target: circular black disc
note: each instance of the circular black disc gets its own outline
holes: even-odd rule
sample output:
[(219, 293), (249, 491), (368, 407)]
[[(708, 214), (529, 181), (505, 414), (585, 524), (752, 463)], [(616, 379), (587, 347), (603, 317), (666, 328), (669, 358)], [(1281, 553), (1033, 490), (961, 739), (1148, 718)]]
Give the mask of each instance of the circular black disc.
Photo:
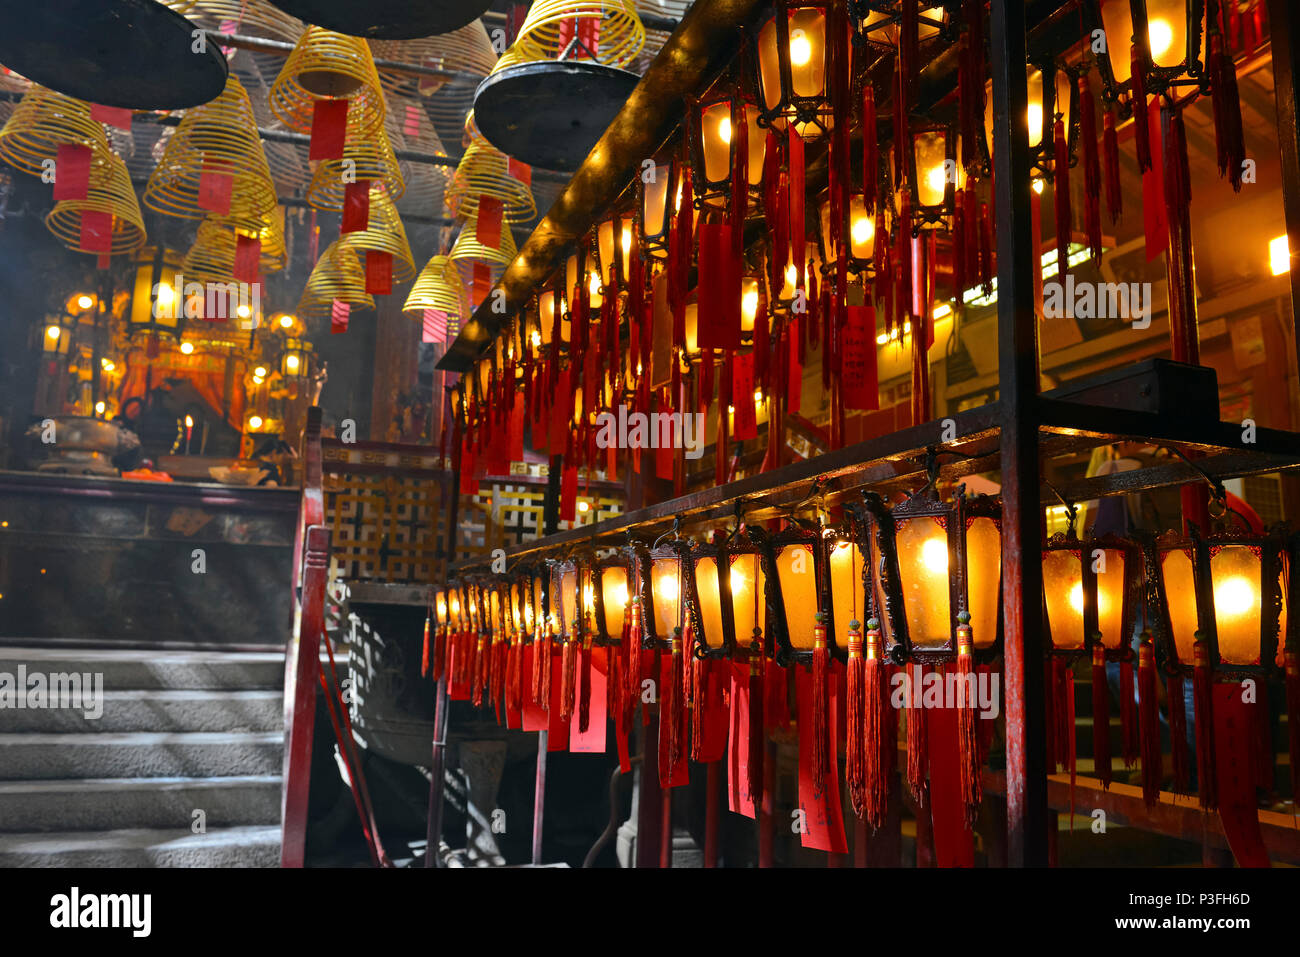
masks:
[(202, 52), (194, 52), (196, 25), (154, 0), (42, 0), (32, 3), (7, 2), (0, 5), (0, 63), (35, 82), (66, 95), (108, 106), (146, 110), (182, 109), (208, 102), (224, 90), (228, 65), (214, 44), (204, 44)]
[(412, 39), (450, 32), (473, 22), (491, 6), (491, 0), (269, 0), (273, 5), (308, 23), (345, 34), (376, 39)]
[(531, 165), (562, 172), (575, 172), (617, 115), (640, 78), (636, 73), (591, 62), (543, 61), (512, 65), (486, 78), (477, 89), (474, 108), (474, 121), (481, 134), (497, 149)]

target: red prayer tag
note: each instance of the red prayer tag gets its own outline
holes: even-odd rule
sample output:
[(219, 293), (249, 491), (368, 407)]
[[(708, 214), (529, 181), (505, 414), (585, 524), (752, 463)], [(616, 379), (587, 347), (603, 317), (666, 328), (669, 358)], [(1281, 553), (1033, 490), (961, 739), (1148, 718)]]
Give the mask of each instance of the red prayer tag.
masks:
[(467, 701), (472, 699), (472, 669), (463, 664), (476, 650), (476, 636), (469, 633), (460, 633), (452, 644), (448, 659), (448, 666), (451, 675), (462, 674), (468, 676), (461, 682), (449, 681), (449, 698), (454, 701)]
[(57, 150), (52, 197), (54, 201), (86, 199), (88, 194), (90, 165), (92, 160), (92, 152), (90, 147), (79, 144), (61, 144)]
[(577, 472), (576, 466), (566, 466), (562, 474), (559, 520), (572, 522), (576, 520)]
[(345, 185), (344, 200), (340, 233), (347, 233), (367, 230), (369, 223), (369, 208), (370, 180), (359, 180)]
[(1255, 746), (1256, 729), (1254, 711), (1262, 706), (1259, 702), (1247, 703), (1242, 701), (1242, 686), (1238, 684), (1214, 684), (1212, 706), (1216, 772), (1220, 818), (1224, 832), (1239, 867), (1269, 867), (1270, 863), (1260, 830), (1256, 797)]
[(723, 760), (727, 750), (729, 715), (725, 689), (729, 686), (731, 675), (724, 661), (711, 659), (703, 662), (703, 688), (696, 691), (695, 706), (703, 708), (701, 727), (701, 738), (698, 749), (701, 763), (709, 763)]
[[(563, 684), (561, 678), (561, 655), (553, 653), (551, 670), (552, 678), (550, 690), (548, 717), (548, 752), (567, 751), (569, 746), (571, 720), (561, 718)], [(553, 648), (560, 648), (560, 642), (553, 642)]]
[(834, 663), (828, 678), (827, 698), (828, 720), (828, 754), (832, 756), (831, 765), (819, 789), (812, 770), (813, 718), (813, 690), (811, 669), (796, 665), (796, 693), (798, 713), (799, 747), (799, 805), (803, 813), (802, 847), (842, 854), (848, 852), (841, 809), (838, 768), (834, 757), (837, 753), (837, 711), (843, 696), (838, 694), (839, 676), (843, 671)]
[(756, 407), (754, 395), (754, 358), (752, 353), (742, 355), (737, 353), (732, 359), (733, 380), (732, 403), (735, 409), (733, 437), (738, 441), (757, 438), (757, 428)]
[(232, 276), (237, 282), (254, 283), (258, 278), (260, 262), (261, 243), (259, 239), (242, 234), (237, 234), (235, 255)]
[(536, 645), (529, 644), (524, 646), (521, 662), (524, 678), (524, 692), (522, 698), (522, 730), (526, 732), (533, 732), (547, 730), (549, 726), (548, 708), (533, 703), (531, 697), (530, 684), (536, 650)]
[(502, 227), (504, 206), (499, 198), (487, 195), (481, 195), (479, 201), (478, 214), (476, 222), (476, 237), (483, 246), (495, 249), (499, 248), (501, 244)]
[(219, 215), (227, 215), (230, 211), (232, 198), (233, 180), (228, 164), (218, 161), (205, 161), (200, 173), (197, 203), (199, 207)]
[(843, 327), (841, 380), (844, 407), (849, 410), (874, 410), (879, 409), (877, 355), (875, 312), (873, 306), (848, 306), (845, 311), (845, 323)]
[(733, 248), (731, 227), (724, 223), (704, 223), (699, 228), (698, 344), (701, 349), (739, 349), (741, 336), (741, 263)]
[(509, 175), (527, 186), (531, 186), (531, 166), (521, 161), (511, 157), (508, 161), (508, 171)]
[(350, 311), (350, 305), (344, 302), (338, 300), (334, 300), (331, 309), (331, 334), (344, 333), (348, 330)]
[(392, 254), (386, 251), (374, 250), (366, 250), (365, 257), (366, 293), (377, 295), (389, 295), (392, 290)]
[(961, 760), (958, 739), (958, 709), (946, 707), (926, 708), (926, 731), (928, 736), (932, 832), (936, 862), (939, 867), (974, 867), (974, 840), (972, 831), (965, 826), (960, 779)]
[(425, 309), (423, 314), (422, 331), (422, 343), (445, 342), (447, 335), (447, 313), (432, 309)]
[(583, 689), (583, 669), (580, 664), (576, 670), (574, 716), (570, 723), (569, 750), (574, 753), (604, 753), (607, 746), (607, 677), (608, 665), (606, 649), (602, 647), (594, 647), (590, 650), (591, 662), (589, 672), (590, 684), (588, 714), (588, 727), (586, 732), (581, 732), (578, 718), (581, 702), (585, 693)]
[(787, 391), (787, 409), (791, 414), (800, 412), (803, 373), (799, 355), (799, 347), (802, 321), (796, 318), (789, 327)]
[(92, 104), (90, 108), (91, 120), (101, 122), (123, 130), (130, 130), (132, 121), (132, 110), (128, 108), (122, 108), (107, 106), (99, 104)]
[(473, 294), (472, 305), (476, 308), (487, 296), (491, 289), (491, 269), (487, 263), (475, 261), (473, 265)]
[(751, 711), (749, 689), (749, 677), (750, 667), (747, 662), (731, 662), (730, 689), (731, 706), (728, 725), (728, 810), (753, 819), (755, 815), (754, 804), (749, 789), (748, 771)]
[(308, 157), (309, 161), (337, 159), (343, 159), (346, 135), (346, 121), (350, 101), (346, 99), (321, 99), (314, 104)]
[(418, 136), (420, 128), (420, 108), (412, 103), (406, 106), (403, 128), (404, 135), (414, 136)]
[(524, 447), (523, 443), (524, 435), (525, 400), (523, 392), (516, 392), (510, 414), (507, 449), (507, 456), (510, 462), (522, 461), (524, 456)]
[(460, 464), (460, 494), (471, 495), (477, 494), (479, 485), (476, 475), (477, 471), (477, 463), (474, 448), (467, 443), (463, 443)]
[(88, 210), (81, 213), (80, 234), (80, 251), (95, 253), (110, 253), (112, 244), (113, 216), (107, 212)]
[[(507, 648), (507, 659), (506, 680), (510, 680), (509, 676), (512, 671), (524, 668), (524, 646), (516, 642)], [(512, 695), (507, 691), (504, 695), (506, 716), (506, 727), (510, 730), (522, 730), (522, 708), (514, 708), (512, 700)], [(526, 685), (531, 672), (524, 672)], [(514, 662), (513, 667), (509, 662)]]

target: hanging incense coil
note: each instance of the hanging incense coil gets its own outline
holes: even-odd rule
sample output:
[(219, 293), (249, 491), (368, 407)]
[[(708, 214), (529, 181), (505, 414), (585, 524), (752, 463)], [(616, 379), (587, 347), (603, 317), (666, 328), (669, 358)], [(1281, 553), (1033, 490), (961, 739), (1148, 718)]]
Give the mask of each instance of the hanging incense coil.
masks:
[[(379, 59), (444, 70), (450, 75), (446, 78), (428, 76), (414, 77), (409, 74), (387, 71), (383, 65), (375, 64), (381, 83), (390, 92), (411, 85), (417, 86), (421, 95), (428, 96), (444, 90), (448, 84), (458, 84), (467, 87), (470, 101), (477, 82), (490, 73), (498, 57), (481, 19), (475, 21), (449, 33), (404, 41), (370, 40), (373, 55)], [(467, 75), (458, 78), (455, 74)]]
[(297, 314), (301, 317), (321, 318), (330, 316), (334, 301), (343, 302), (354, 308), (374, 309), (374, 300), (365, 290), (365, 275), (355, 251), (342, 245), (336, 239), (321, 255), (308, 279), (297, 306)]
[(468, 296), (459, 274), (447, 255), (436, 255), (430, 259), (417, 278), (403, 306), (403, 312), (421, 313), (430, 309), (440, 311), (446, 314), (449, 328), (464, 317), (467, 308)]
[(366, 180), (383, 184), (389, 196), (395, 200), (404, 194), (405, 184), (388, 136), (382, 125), (376, 130), (368, 130), (362, 125), (364, 120), (354, 109), (348, 113), (347, 136), (343, 158), (318, 161), (307, 191), (307, 201), (316, 209), (340, 211), (343, 207), (347, 183), (344, 179), (345, 170), (349, 172), (349, 179), (355, 181)]
[(358, 251), (374, 251), (391, 253), (392, 258), (392, 280), (396, 283), (403, 283), (411, 280), (416, 273), (413, 257), (401, 219), (393, 202), (380, 183), (373, 183), (370, 190), (369, 203), (369, 223), (367, 229), (342, 234), (338, 241), (340, 245)]
[(300, 37), (272, 87), (270, 101), (272, 111), (291, 129), (306, 133), (310, 133), (315, 104), (319, 100), (344, 98), (349, 100), (349, 140), (354, 126), (370, 135), (381, 131), (385, 114), (384, 95), (369, 47), (365, 40), (310, 26)]
[(530, 187), (510, 173), (509, 158), (482, 139), (471, 143), (456, 170), (446, 191), (446, 202), (453, 215), (470, 218), (477, 215), (481, 196), (488, 195), (501, 200), (503, 205), (503, 222), (511, 224), (530, 222), (537, 214)]
[(211, 216), (198, 227), (195, 241), (186, 256), (183, 265), (183, 273), (200, 281), (229, 281), (233, 275), (239, 235), (246, 235), (260, 240), (259, 271), (262, 275), (283, 270), (286, 263), (286, 249), (284, 240), (283, 211), (278, 208), (265, 218), (260, 228), (250, 229), (225, 217)]
[(56, 161), (59, 146), (70, 144), (88, 145), (96, 157), (111, 152), (103, 125), (90, 117), (90, 103), (32, 84), (0, 132), (0, 159), (22, 171), (39, 177), (45, 172), (45, 160)]
[[(258, 129), (279, 132), (292, 132), (273, 115), (268, 104), (270, 85), (263, 73), (268, 73), (273, 79), (284, 58), (267, 54), (258, 54), (245, 50), (234, 51), (229, 61), (231, 72), (238, 75), (250, 98)], [(311, 174), (304, 151), (295, 144), (271, 141), (263, 141), (263, 150), (279, 195), (296, 194), (309, 182)], [(267, 60), (274, 60), (274, 69), (267, 71), (263, 66)]]
[(231, 74), (222, 95), (207, 103), (186, 111), (172, 136), (168, 139), (158, 164), (146, 185), (144, 200), (146, 206), (165, 215), (191, 219), (205, 218), (209, 212), (200, 202), (202, 177), (206, 167), (219, 169), (232, 177), (230, 216), (257, 221), (276, 206), (275, 186), (263, 150), (251, 101), (237, 77)]
[[(228, 25), (232, 28), (229, 32), (296, 43), (306, 28), (302, 21), (264, 0), (182, 0), (189, 9), (179, 10), (203, 29), (219, 32)], [(283, 57), (276, 57), (277, 62), (283, 63)]]
[(140, 208), (124, 161), (116, 154), (106, 150), (95, 155), (90, 168), (87, 198), (62, 200), (56, 203), (46, 217), (46, 226), (70, 250), (100, 255), (100, 250), (85, 249), (81, 244), (82, 232), (82, 214), (88, 212), (106, 213), (112, 216), (111, 247), (108, 254), (115, 255), (134, 251), (145, 245), (146, 233)]
[[(423, 102), (414, 97), (390, 93), (388, 118), (385, 125), (392, 144), (403, 144), (400, 148), (443, 157), (447, 154), (425, 111)], [(441, 166), (423, 162), (411, 162), (398, 159), (398, 168), (406, 186), (398, 207), (413, 212), (425, 212), (431, 209), (442, 209), (445, 191), (452, 173), (452, 165)]]
[(500, 242), (497, 247), (486, 246), (477, 237), (477, 213), (467, 219), (456, 240), (448, 258), (457, 263), (467, 260), (479, 260), (505, 267), (510, 264), (517, 254), (517, 247), (512, 233), (507, 224), (502, 224)]
[[(633, 64), (645, 44), (644, 27), (631, 0), (534, 0), (515, 43), (526, 60), (557, 60), (564, 54), (575, 36), (582, 37), (589, 23), (598, 28), (595, 60), (603, 64), (624, 67)], [(568, 58), (593, 59), (580, 45), (574, 44)]]

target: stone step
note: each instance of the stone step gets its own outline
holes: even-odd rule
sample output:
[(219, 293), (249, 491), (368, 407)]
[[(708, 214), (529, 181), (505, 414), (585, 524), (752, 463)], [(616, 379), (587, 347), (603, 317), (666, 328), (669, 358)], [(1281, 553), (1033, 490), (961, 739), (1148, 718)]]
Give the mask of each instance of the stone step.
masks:
[(29, 677), (33, 672), (102, 674), (102, 687), (106, 690), (186, 689), (191, 690), (284, 690), (284, 655), (272, 652), (157, 651), (0, 646), (0, 675), (9, 674), (16, 682), (19, 666), (25, 666)]
[(187, 733), (108, 732), (72, 734), (0, 733), (0, 780), (165, 777), (201, 777), (282, 774), (282, 732), (258, 733), (203, 732)]
[(280, 826), (249, 826), (210, 829), (204, 834), (193, 834), (187, 829), (126, 829), (94, 832), (0, 833), (0, 867), (275, 867), (280, 863)]
[(283, 728), (282, 691), (136, 690), (132, 691), (104, 691), (98, 708), (94, 700), (77, 702), (75, 707), (7, 708), (0, 712), (0, 731), (11, 733), (36, 732), (50, 733), (127, 732), (141, 731), (172, 732), (271, 732)]
[(77, 830), (100, 831), (126, 828), (166, 828), (178, 833), (189, 832), (196, 819), (193, 812), (201, 809), (206, 828), (279, 824), (280, 815), (281, 783), (279, 775), (244, 775), (240, 776), (191, 778), (184, 777), (107, 779), (0, 781), (0, 831), (29, 832)]

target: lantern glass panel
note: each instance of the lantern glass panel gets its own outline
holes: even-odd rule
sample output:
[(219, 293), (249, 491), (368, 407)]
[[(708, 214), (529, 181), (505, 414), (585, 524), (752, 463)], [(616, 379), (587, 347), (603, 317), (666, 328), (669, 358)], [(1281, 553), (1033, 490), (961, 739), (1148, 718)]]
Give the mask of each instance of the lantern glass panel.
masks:
[(1161, 68), (1178, 68), (1186, 62), (1188, 40), (1187, 31), (1188, 15), (1187, 0), (1146, 0), (1148, 27), (1148, 38), (1153, 64)]
[[(793, 10), (788, 19), (788, 57), (790, 68), (792, 93), (798, 97), (810, 98), (822, 96), (825, 90), (825, 18), (819, 8)], [(777, 23), (774, 18), (761, 29), (758, 42), (760, 75), (763, 98), (768, 110), (775, 109), (781, 100), (780, 59), (778, 55)]]
[(437, 621), (441, 624), (448, 624), (448, 612), (447, 597), (445, 592), (439, 591), (436, 596), (435, 603)]
[(461, 622), (461, 615), (460, 600), (457, 592), (452, 592), (448, 603), (449, 617), (449, 622), (455, 627), (459, 629)]
[(720, 593), (720, 584), (717, 559), (711, 555), (700, 557), (695, 563), (695, 580), (699, 604), (700, 618), (704, 633), (701, 637), (708, 648), (720, 648), (724, 642), (723, 624)]
[(685, 352), (689, 355), (697, 355), (700, 351), (698, 343), (698, 305), (694, 303), (687, 303), (684, 310), (685, 342)]
[(766, 630), (766, 605), (764, 597), (765, 577), (759, 555), (755, 553), (732, 555), (729, 574), (731, 588), (734, 625), (737, 644), (745, 648), (752, 642), (754, 629)]
[(544, 626), (547, 622), (545, 617), (539, 620), (535, 619), (538, 613), (546, 617), (547, 612), (544, 602), (544, 592), (545, 588), (543, 579), (539, 576), (534, 578), (533, 583), (533, 598), (532, 607), (534, 610), (535, 625), (540, 628)]
[(1102, 24), (1105, 35), (1107, 55), (1115, 82), (1121, 85), (1128, 83), (1131, 77), (1131, 48), (1133, 33), (1133, 26), (1129, 0), (1102, 0), (1100, 5)]
[(488, 599), (490, 622), (488, 623), (490, 630), (495, 631), (501, 620), (501, 610), (500, 595), (498, 590), (494, 588), (489, 592)]
[(937, 518), (923, 517), (897, 522), (896, 541), (900, 582), (910, 641), (914, 647), (924, 650), (945, 646), (951, 641), (952, 619), (949, 595), (949, 551), (946, 528)]
[[(732, 105), (730, 101), (722, 100), (710, 104), (701, 111), (700, 127), (705, 179), (713, 184), (731, 177)], [(751, 105), (745, 111), (747, 130), (746, 180), (754, 188), (761, 182), (765, 156), (766, 132), (759, 124), (758, 110)], [(662, 210), (662, 192), (660, 192), (660, 206)]]
[(604, 567), (601, 572), (601, 584), (606, 633), (611, 638), (621, 638), (623, 630), (628, 601), (628, 577), (626, 568), (618, 565)]
[(1232, 545), (1219, 548), (1211, 554), (1210, 561), (1219, 656), (1224, 663), (1234, 665), (1251, 665), (1259, 663), (1261, 642), (1262, 596), (1261, 587), (1262, 581), (1261, 556), (1258, 548), (1244, 545)]
[[(601, 284), (599, 275), (588, 255), (587, 268), (587, 287), (589, 295), (589, 304), (592, 309), (598, 308), (602, 305), (603, 299), (600, 293)], [(572, 254), (566, 264), (566, 283), (565, 287), (567, 295), (573, 295), (576, 289), (577, 279), (577, 254)]]
[(1191, 556), (1187, 550), (1177, 549), (1165, 552), (1161, 558), (1161, 570), (1172, 635), (1180, 664), (1190, 666), (1194, 661), (1193, 653), (1198, 620), (1194, 570)]
[(841, 541), (831, 545), (829, 559), (833, 613), (833, 633), (836, 641), (846, 643), (850, 620), (864, 621), (862, 571), (864, 562), (857, 546), (847, 541)]
[[(548, 290), (538, 294), (538, 313), (540, 337), (542, 345), (550, 345), (553, 339), (555, 308), (556, 299), (553, 291)], [(561, 324), (560, 328), (561, 344), (568, 344), (570, 337), (570, 321), (563, 313), (563, 305), (561, 301)]]
[[(1124, 609), (1126, 574), (1126, 555), (1121, 549), (1093, 549), (1091, 553), (1094, 563), (1099, 569), (1096, 574), (1097, 590), (1098, 629), (1102, 635), (1102, 643), (1109, 649), (1118, 650), (1129, 637), (1125, 630)], [(1099, 558), (1096, 554), (1099, 550), (1102, 554)]]
[(1044, 551), (1043, 561), (1044, 591), (1053, 648), (1060, 650), (1080, 650), (1086, 645), (1083, 618), (1084, 604), (1081, 555), (1078, 551), (1057, 548)]
[[(616, 243), (620, 246), (619, 260), (619, 269), (624, 277), (628, 276), (630, 251), (633, 238), (633, 224), (630, 218), (617, 217), (600, 224), (597, 231), (598, 246), (600, 258), (601, 273), (608, 279), (614, 260), (614, 250)], [(621, 239), (616, 239), (621, 229)]]
[(979, 649), (989, 648), (996, 643), (1000, 589), (1001, 536), (995, 521), (986, 515), (971, 520), (966, 533), (966, 545), (967, 601), (974, 646)]
[(672, 178), (670, 165), (663, 164), (654, 166), (654, 175), (652, 181), (643, 184), (642, 225), (644, 236), (657, 237), (664, 233), (665, 229), (667, 213), (666, 205), (667, 193)]
[[(1027, 113), (1025, 121), (1028, 132), (1028, 143), (1031, 150), (1036, 149), (1042, 141), (1044, 122), (1043, 77), (1040, 70), (1029, 68), (1027, 76)], [(985, 141), (988, 147), (989, 157), (993, 156), (994, 148), (992, 84), (990, 80), (986, 85), (985, 98)], [(1065, 80), (1068, 93), (1068, 76)], [(1058, 78), (1066, 76), (1058, 73)], [(1059, 102), (1056, 109), (1061, 109)], [(1067, 95), (1066, 104), (1069, 102)]]
[[(850, 199), (848, 227), (849, 255), (856, 260), (870, 260), (874, 254), (875, 226), (874, 218), (867, 212), (862, 196), (855, 196)], [(831, 253), (830, 218), (830, 204), (828, 200), (820, 206), (820, 222), (823, 245), (829, 257)]]
[(917, 175), (917, 200), (920, 206), (933, 207), (943, 205), (946, 195), (948, 176), (946, 141), (946, 134), (941, 131), (928, 131), (916, 135), (914, 140), (915, 160)]
[(681, 589), (680, 560), (676, 556), (651, 559), (651, 590), (653, 610), (655, 617), (655, 635), (661, 639), (671, 638), (673, 630), (681, 623)]
[(781, 548), (776, 557), (778, 578), (784, 603), (788, 635), (792, 647), (798, 650), (810, 650), (814, 647), (815, 631), (815, 616), (818, 611), (814, 555), (811, 546), (802, 544), (792, 544)]
[[(1275, 665), (1279, 668), (1285, 668), (1285, 643), (1287, 635), (1287, 601), (1286, 588), (1281, 588), (1280, 592), (1279, 637), (1276, 643)], [(1289, 555), (1283, 550), (1279, 555), (1282, 571), (1281, 582), (1289, 582)]]
[(556, 625), (557, 633), (568, 635), (577, 616), (577, 569), (569, 568), (561, 570), (557, 576), (558, 580), (558, 586), (554, 611), (558, 618)]
[(742, 279), (741, 288), (741, 334), (747, 337), (753, 333), (757, 312), (759, 296), (759, 287), (757, 279)]

